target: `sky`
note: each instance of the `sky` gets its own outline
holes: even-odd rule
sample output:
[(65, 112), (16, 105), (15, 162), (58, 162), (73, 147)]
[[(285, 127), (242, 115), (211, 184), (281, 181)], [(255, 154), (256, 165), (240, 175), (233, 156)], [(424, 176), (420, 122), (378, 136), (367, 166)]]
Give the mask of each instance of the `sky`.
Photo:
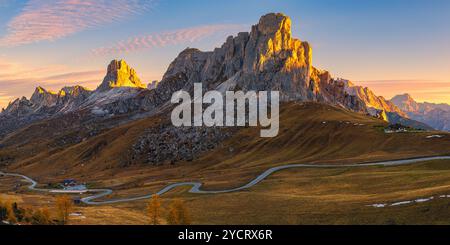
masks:
[(147, 83), (161, 78), (171, 61), (186, 47), (194, 47), (203, 50), (211, 50), (221, 45), (227, 36), (250, 30), (252, 24), (256, 24), (261, 16), (270, 12), (281, 12), (291, 17), (294, 37), (310, 43), (313, 49), (313, 66), (332, 72), (334, 77), (349, 79), (357, 84), (370, 87), (377, 94), (389, 98), (397, 94), (409, 93), (418, 101), (450, 103), (450, 1), (446, 0), (222, 0), (63, 0), (0, 0), (0, 108), (7, 106), (9, 101), (22, 96), (30, 97), (37, 85), (56, 91), (65, 86), (78, 84), (94, 89), (100, 84), (107, 66), (112, 59), (124, 59), (135, 69), (142, 80)]

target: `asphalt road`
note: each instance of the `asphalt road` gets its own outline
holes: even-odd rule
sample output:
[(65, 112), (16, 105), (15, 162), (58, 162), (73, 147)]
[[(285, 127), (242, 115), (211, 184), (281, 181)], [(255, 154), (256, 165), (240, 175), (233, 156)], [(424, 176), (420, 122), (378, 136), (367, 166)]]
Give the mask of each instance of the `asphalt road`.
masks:
[[(141, 196), (121, 198), (103, 201), (95, 201), (95, 200), (109, 195), (114, 192), (110, 189), (87, 189), (85, 193), (96, 193), (96, 194), (82, 198), (81, 201), (86, 204), (91, 205), (101, 205), (135, 201), (139, 200), (148, 199), (155, 194), (162, 195), (177, 187), (184, 186), (191, 186), (190, 193), (201, 194), (217, 194), (234, 192), (250, 188), (262, 181), (272, 174), (278, 171), (295, 168), (350, 168), (373, 166), (398, 166), (433, 160), (450, 160), (450, 156), (435, 156), (433, 157), (427, 157), (384, 161), (368, 163), (356, 164), (333, 165), (327, 164), (328, 165), (306, 164), (292, 164), (275, 167), (269, 169), (259, 175), (253, 180), (242, 186), (230, 189), (218, 190), (201, 190), (202, 183), (198, 182), (181, 182), (168, 185), (155, 193)], [(7, 176), (19, 177), (30, 183), (28, 187), (29, 190), (41, 192), (51, 192), (57, 189), (48, 189), (36, 188), (38, 183), (29, 177), (24, 175), (13, 173), (6, 173), (0, 172), (0, 175)], [(60, 189), (58, 193), (64, 193)], [(71, 190), (66, 193), (73, 193)]]

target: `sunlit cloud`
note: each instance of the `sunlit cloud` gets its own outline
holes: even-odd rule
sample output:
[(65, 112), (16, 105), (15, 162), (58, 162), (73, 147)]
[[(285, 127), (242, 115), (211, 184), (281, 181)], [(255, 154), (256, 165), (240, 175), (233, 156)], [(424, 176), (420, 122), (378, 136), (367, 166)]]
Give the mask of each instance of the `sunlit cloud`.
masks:
[(207, 25), (188, 28), (181, 29), (146, 35), (137, 36), (124, 40), (119, 41), (111, 46), (97, 48), (91, 51), (93, 54), (98, 56), (127, 53), (141, 50), (155, 48), (159, 48), (169, 46), (192, 43), (200, 41), (206, 38), (220, 35), (226, 37), (226, 35), (234, 34), (233, 32), (239, 31), (245, 28), (245, 25), (231, 24), (219, 24), (215, 25)]
[(127, 17), (141, 13), (151, 8), (155, 0), (56, 0), (52, 1), (44, 0), (30, 0), (25, 5), (21, 12), (10, 21), (7, 26), (7, 34), (0, 39), (0, 46), (15, 46), (42, 41), (53, 41), (87, 29), (92, 29), (110, 23), (121, 20)]
[(3, 92), (0, 91), (0, 112), (1, 110), (1, 109), (7, 106), (9, 102), (13, 100), (13, 97), (9, 96), (7, 93)]

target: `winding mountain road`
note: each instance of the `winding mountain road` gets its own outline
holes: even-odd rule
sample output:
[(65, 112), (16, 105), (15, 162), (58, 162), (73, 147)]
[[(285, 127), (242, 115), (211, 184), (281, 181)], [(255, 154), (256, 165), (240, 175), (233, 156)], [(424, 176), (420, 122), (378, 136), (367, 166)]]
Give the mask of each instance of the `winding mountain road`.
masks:
[[(86, 192), (93, 193), (98, 193), (93, 195), (82, 198), (81, 201), (86, 204), (91, 205), (101, 205), (135, 201), (144, 199), (148, 199), (155, 194), (162, 195), (177, 187), (184, 186), (191, 186), (190, 193), (201, 194), (217, 194), (234, 192), (250, 188), (262, 181), (272, 174), (279, 171), (288, 169), (297, 168), (350, 168), (373, 166), (396, 166), (434, 160), (450, 160), (450, 156), (435, 156), (431, 157), (426, 157), (396, 160), (383, 161), (377, 162), (357, 164), (332, 165), (294, 164), (286, 165), (270, 168), (245, 185), (236, 188), (221, 190), (201, 190), (202, 183), (198, 182), (182, 182), (171, 184), (154, 193), (141, 196), (124, 198), (102, 201), (95, 201), (95, 200), (109, 195), (114, 192), (110, 189), (87, 189)], [(29, 190), (41, 192), (49, 192), (59, 191), (58, 193), (65, 193), (56, 189), (48, 189), (36, 188), (38, 183), (29, 177), (24, 175), (13, 173), (6, 173), (0, 172), (0, 176), (6, 176), (19, 177), (30, 183), (28, 187)]]

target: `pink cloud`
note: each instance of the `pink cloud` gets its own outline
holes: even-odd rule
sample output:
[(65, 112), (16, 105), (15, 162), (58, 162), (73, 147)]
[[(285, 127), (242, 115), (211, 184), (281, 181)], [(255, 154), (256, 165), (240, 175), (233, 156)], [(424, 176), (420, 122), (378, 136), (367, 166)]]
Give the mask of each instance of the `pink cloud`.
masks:
[(150, 8), (154, 0), (57, 0), (53, 1), (43, 0), (30, 0), (25, 6), (20, 14), (12, 19), (8, 24), (8, 30), (6, 35), (0, 39), (0, 46), (15, 46), (32, 43), (40, 41), (50, 41), (65, 37), (83, 30), (95, 28), (108, 23), (123, 19), (131, 15), (137, 14)]
[(230, 24), (218, 24), (216, 25), (207, 25), (188, 28), (181, 29), (159, 33), (152, 34), (132, 37), (126, 40), (122, 40), (108, 47), (102, 47), (92, 50), (93, 54), (98, 56), (114, 54), (127, 53), (145, 49), (157, 48), (187, 43), (193, 43), (202, 40), (202, 39), (216, 35), (227, 35), (234, 31), (238, 31), (244, 28), (244, 25)]

